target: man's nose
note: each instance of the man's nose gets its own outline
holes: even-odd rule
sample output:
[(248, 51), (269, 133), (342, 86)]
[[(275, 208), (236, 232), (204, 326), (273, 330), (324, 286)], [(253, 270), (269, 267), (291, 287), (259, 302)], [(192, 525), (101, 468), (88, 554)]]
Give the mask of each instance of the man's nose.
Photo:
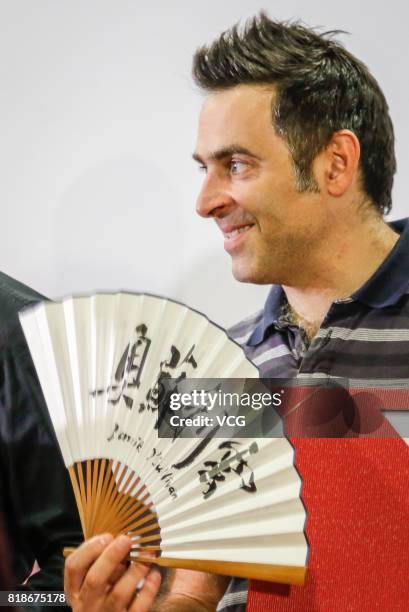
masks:
[(197, 199), (196, 206), (196, 212), (203, 217), (217, 217), (224, 214), (225, 210), (233, 205), (234, 205), (234, 200), (223, 187), (223, 183), (207, 175)]

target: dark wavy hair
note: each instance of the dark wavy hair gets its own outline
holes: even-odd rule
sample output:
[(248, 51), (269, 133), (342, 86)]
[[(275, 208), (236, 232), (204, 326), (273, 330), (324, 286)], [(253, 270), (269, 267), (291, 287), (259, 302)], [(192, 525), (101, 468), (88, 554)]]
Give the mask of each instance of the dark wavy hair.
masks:
[(227, 89), (242, 84), (274, 84), (276, 95), (273, 103), (272, 118), (276, 132), (284, 139), (292, 156), (299, 190), (316, 190), (317, 186), (312, 173), (312, 163), (317, 154), (326, 146), (335, 132), (347, 128), (356, 134), (361, 146), (360, 167), (363, 191), (380, 214), (387, 214), (391, 208), (391, 193), (396, 166), (394, 147), (394, 133), (387, 103), (380, 87), (365, 65), (332, 38), (341, 31), (319, 33), (297, 22), (280, 22), (270, 20), (263, 12), (247, 21), (243, 28), (236, 25), (223, 33), (211, 44), (197, 49), (193, 61), (193, 78), (198, 86), (208, 92)]

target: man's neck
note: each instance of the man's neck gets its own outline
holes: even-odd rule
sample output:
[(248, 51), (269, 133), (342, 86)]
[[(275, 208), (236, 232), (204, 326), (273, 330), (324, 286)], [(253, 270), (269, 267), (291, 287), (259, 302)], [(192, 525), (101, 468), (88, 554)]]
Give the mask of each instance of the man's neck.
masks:
[(304, 329), (310, 339), (316, 334), (330, 307), (334, 301), (348, 298), (361, 287), (372, 276), (389, 254), (400, 237), (382, 220), (368, 224), (349, 236), (345, 236), (329, 253), (327, 258), (321, 256), (320, 261), (321, 269), (316, 265), (312, 271), (307, 272), (302, 286), (282, 285), (298, 325)]

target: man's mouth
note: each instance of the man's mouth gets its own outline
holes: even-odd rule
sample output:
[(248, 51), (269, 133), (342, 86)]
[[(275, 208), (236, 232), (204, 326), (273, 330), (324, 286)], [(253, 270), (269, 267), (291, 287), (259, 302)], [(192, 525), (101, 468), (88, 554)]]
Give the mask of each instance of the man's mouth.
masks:
[(224, 248), (227, 252), (232, 253), (241, 247), (242, 242), (245, 241), (245, 236), (249, 230), (251, 230), (254, 226), (254, 224), (245, 224), (247, 225), (226, 227), (222, 229), (224, 237)]
[(253, 226), (254, 225), (250, 224), (235, 229), (231, 231), (227, 232), (223, 232), (226, 239), (230, 239), (235, 237), (240, 234), (245, 232)]

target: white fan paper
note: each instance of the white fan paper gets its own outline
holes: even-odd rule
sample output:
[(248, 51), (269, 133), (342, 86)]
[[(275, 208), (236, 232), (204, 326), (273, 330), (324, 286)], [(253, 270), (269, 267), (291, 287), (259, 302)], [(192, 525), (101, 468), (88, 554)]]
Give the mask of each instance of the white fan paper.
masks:
[[(20, 318), (65, 463), (70, 472), (85, 538), (106, 531), (129, 534), (133, 541), (132, 555), (143, 559), (147, 551), (156, 555), (156, 562), (162, 565), (298, 584), (303, 582), (308, 549), (304, 533), (305, 510), (300, 498), (301, 480), (294, 466), (294, 449), (285, 438), (245, 439), (158, 438), (157, 385), (162, 376), (197, 378), (258, 378), (258, 371), (245, 356), (241, 347), (228, 338), (227, 334), (203, 315), (179, 303), (151, 295), (126, 293), (106, 294), (66, 298), (60, 302), (43, 302), (22, 312)], [(221, 466), (226, 457), (233, 469), (235, 457), (244, 459), (240, 467), (251, 468), (251, 482), (246, 484), (242, 470), (224, 470), (222, 478), (213, 479), (214, 489), (200, 476), (207, 461)]]

